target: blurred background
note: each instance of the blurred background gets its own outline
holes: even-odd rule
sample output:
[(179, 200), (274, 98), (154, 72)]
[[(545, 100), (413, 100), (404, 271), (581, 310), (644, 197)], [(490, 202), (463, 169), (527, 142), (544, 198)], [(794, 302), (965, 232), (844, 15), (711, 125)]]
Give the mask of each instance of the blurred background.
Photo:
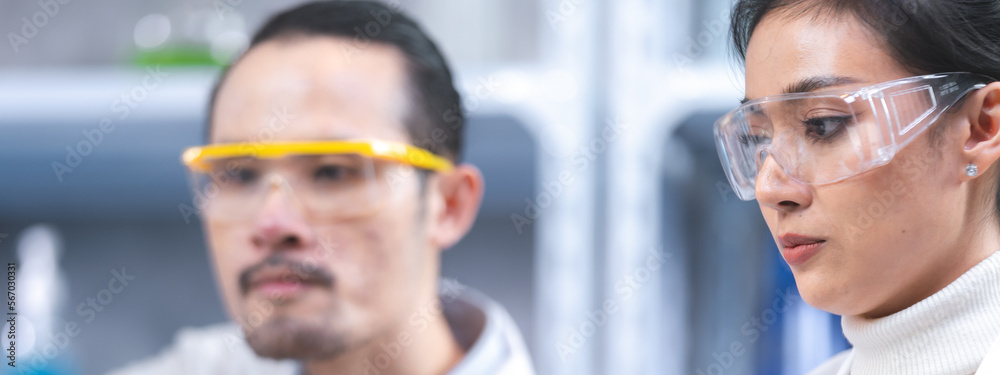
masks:
[[(487, 182), (485, 203), (471, 234), (444, 255), (443, 276), (479, 289), (505, 305), (523, 331), (539, 374), (801, 374), (848, 345), (840, 334), (839, 319), (803, 304), (754, 202), (738, 201), (721, 171), (710, 125), (742, 98), (742, 76), (726, 51), (730, 0), (392, 0), (424, 25), (454, 65), (469, 117), (465, 159), (481, 167)], [(74, 0), (26, 1), (0, 0), (0, 176), (0, 254), (5, 262), (18, 262), (20, 372), (3, 367), (2, 373), (99, 374), (156, 353), (171, 343), (178, 329), (226, 321), (208, 260), (200, 221), (182, 208), (192, 203), (179, 157), (182, 148), (202, 143), (208, 93), (220, 69), (241, 52), (254, 31), (272, 14), (301, 2), (289, 0), (170, 0), (148, 1)], [(107, 281), (123, 270), (136, 277), (119, 293), (106, 293)]]

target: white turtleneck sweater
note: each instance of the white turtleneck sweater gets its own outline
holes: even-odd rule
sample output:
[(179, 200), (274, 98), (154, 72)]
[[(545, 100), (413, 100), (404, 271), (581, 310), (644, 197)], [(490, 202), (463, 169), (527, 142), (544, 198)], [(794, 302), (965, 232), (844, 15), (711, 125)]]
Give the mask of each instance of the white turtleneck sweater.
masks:
[[(1000, 274), (1000, 252), (997, 252), (972, 268), (940, 291), (904, 310), (882, 318), (868, 319), (858, 316), (843, 316), (842, 323), (844, 334), (854, 347), (834, 357), (810, 373), (812, 375), (839, 374), (974, 374), (988, 356), (991, 361), (1000, 361)], [(978, 374), (985, 373), (985, 365)]]

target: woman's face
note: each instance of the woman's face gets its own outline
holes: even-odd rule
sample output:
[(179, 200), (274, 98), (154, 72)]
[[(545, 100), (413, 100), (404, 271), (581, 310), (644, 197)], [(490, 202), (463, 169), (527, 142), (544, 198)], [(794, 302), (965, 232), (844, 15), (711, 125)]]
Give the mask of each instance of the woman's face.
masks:
[[(962, 149), (958, 132), (946, 130), (940, 143), (930, 142), (933, 131), (927, 131), (897, 154), (889, 164), (836, 183), (825, 185), (808, 185), (790, 179), (772, 159), (766, 160), (758, 176), (755, 194), (763, 215), (784, 257), (791, 267), (801, 294), (808, 303), (818, 308), (841, 315), (884, 316), (903, 309), (939, 290), (972, 266), (963, 254), (962, 238), (968, 201), (960, 185), (964, 165), (958, 152), (945, 151)], [(818, 87), (811, 91), (855, 88), (915, 75), (896, 63), (863, 24), (852, 17), (816, 17), (776, 11), (765, 17), (754, 31), (746, 53), (746, 95), (749, 100), (783, 93), (805, 81), (818, 78), (834, 85)], [(941, 117), (950, 126), (964, 120), (959, 116)], [(794, 246), (804, 241), (815, 245)], [(852, 83), (835, 85), (843, 79)]]

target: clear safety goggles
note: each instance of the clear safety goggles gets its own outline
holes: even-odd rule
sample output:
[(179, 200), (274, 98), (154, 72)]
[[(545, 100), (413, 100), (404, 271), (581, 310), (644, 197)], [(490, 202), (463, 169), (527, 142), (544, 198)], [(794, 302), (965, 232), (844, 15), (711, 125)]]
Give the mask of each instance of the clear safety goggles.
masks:
[(277, 195), (278, 199), (287, 199), (298, 205), (310, 218), (344, 220), (372, 214), (384, 205), (391, 195), (395, 183), (407, 167), (443, 172), (450, 171), (454, 167), (450, 161), (427, 150), (401, 143), (370, 140), (350, 140), (344, 141), (221, 144), (187, 148), (182, 155), (182, 162), (188, 167), (194, 192), (194, 205), (210, 220), (234, 221), (254, 218), (269, 199), (276, 197), (272, 192), (286, 192)]
[(886, 164), (903, 148), (929, 127), (948, 109), (970, 92), (983, 87), (994, 80), (985, 76), (969, 73), (942, 73), (905, 78), (856, 89), (849, 92), (817, 92), (774, 95), (747, 102), (718, 120), (714, 127), (716, 144), (724, 170), (737, 196), (743, 200), (754, 200), (757, 175), (769, 158), (791, 178), (802, 183), (816, 185), (834, 183)]

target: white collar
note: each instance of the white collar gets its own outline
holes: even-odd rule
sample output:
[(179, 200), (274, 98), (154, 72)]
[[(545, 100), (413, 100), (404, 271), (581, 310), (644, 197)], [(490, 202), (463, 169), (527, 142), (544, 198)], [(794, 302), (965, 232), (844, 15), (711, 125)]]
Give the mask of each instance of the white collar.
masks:
[(881, 373), (967, 374), (975, 372), (991, 350), (991, 357), (1000, 356), (1000, 344), (994, 345), (1000, 335), (1000, 251), (978, 264), (940, 291), (910, 307), (887, 317), (869, 320), (859, 316), (844, 316), (842, 322), (845, 335), (854, 346), (853, 351), (844, 366), (850, 366), (851, 372), (860, 374)]

